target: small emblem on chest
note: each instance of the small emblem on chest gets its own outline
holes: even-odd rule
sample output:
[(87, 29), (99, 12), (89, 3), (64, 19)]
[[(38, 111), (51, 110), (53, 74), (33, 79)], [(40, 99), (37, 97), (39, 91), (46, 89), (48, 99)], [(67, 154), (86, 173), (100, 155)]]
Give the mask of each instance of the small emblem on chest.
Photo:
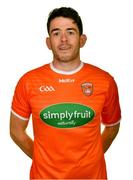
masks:
[(39, 87), (40, 92), (50, 92), (55, 91), (54, 87), (50, 85), (49, 87), (48, 85), (44, 86), (43, 85)]
[(81, 85), (82, 91), (84, 95), (88, 96), (92, 95), (93, 91), (93, 84), (90, 82), (86, 82), (82, 84)]

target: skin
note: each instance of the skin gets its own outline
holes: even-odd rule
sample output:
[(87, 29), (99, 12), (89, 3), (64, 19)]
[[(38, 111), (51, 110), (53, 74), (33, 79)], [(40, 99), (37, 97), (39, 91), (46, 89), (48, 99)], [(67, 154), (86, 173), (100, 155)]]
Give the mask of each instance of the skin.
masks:
[[(72, 19), (60, 17), (56, 17), (58, 18), (53, 19), (50, 24), (50, 33), (49, 37), (46, 38), (46, 43), (49, 49), (52, 50), (53, 56), (53, 63), (54, 67), (60, 70), (67, 71), (71, 71), (78, 67), (80, 64), (80, 49), (84, 46), (87, 39), (86, 35), (82, 34), (80, 36), (79, 31), (77, 26)], [(11, 112), (10, 123), (10, 135), (14, 142), (20, 147), (22, 151), (32, 159), (33, 153), (33, 141), (28, 135), (26, 132), (26, 129), (28, 125), (28, 121), (23, 120), (17, 117), (13, 114)], [(117, 125), (109, 127), (105, 127), (102, 136), (103, 151), (106, 152), (112, 143), (116, 136), (119, 130), (119, 124), (117, 124)]]
[(32, 159), (33, 153), (33, 141), (28, 135), (26, 132), (26, 129), (28, 125), (28, 120), (23, 120), (17, 117), (12, 113), (11, 112), (10, 123), (10, 135), (13, 140), (21, 149), (24, 153)]
[(120, 125), (120, 123), (117, 123), (119, 124), (109, 127), (105, 127), (102, 133), (102, 140), (103, 152), (105, 153), (109, 148), (117, 135), (119, 131)]
[(82, 48), (85, 44), (87, 37), (86, 39), (86, 35), (82, 34), (80, 37), (79, 32), (79, 31), (77, 26), (72, 19), (60, 17), (56, 17), (58, 18), (53, 19), (50, 24), (50, 36), (46, 38), (46, 43), (49, 49), (52, 50), (53, 56), (53, 63), (56, 68), (60, 70), (69, 71), (70, 71), (78, 67), (80, 63), (80, 48)]

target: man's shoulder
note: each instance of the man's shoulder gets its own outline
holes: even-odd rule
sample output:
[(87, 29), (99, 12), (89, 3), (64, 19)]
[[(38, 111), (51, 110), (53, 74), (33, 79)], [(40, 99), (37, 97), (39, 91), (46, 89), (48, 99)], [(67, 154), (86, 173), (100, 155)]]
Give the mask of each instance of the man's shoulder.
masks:
[(32, 69), (23, 74), (20, 78), (19, 81), (27, 82), (31, 81), (35, 81), (34, 80), (42, 77), (46, 75), (45, 74), (49, 71), (50, 67), (49, 69), (49, 64), (45, 64), (45, 65)]
[(45, 65), (32, 69), (28, 71), (21, 76), (24, 78), (30, 78), (31, 76), (31, 78), (35, 76), (40, 75), (42, 74), (48, 70), (49, 70), (49, 64), (45, 64)]
[(97, 66), (91, 64), (85, 63), (86, 71), (87, 71), (94, 76), (96, 75), (97, 76), (111, 78), (112, 76), (109, 72)]

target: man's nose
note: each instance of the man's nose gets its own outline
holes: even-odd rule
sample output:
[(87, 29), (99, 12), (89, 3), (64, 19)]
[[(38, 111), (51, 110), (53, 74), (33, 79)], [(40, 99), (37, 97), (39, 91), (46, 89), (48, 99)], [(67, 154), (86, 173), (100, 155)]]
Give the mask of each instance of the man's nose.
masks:
[(62, 42), (67, 41), (67, 37), (66, 33), (62, 33), (61, 36), (61, 41), (64, 41)]

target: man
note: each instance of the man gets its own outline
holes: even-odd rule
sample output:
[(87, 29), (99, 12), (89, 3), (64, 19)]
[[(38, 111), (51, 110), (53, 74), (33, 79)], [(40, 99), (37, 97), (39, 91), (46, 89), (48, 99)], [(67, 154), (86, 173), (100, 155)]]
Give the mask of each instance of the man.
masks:
[[(121, 113), (120, 112), (118, 93), (116, 84), (112, 76), (108, 73), (92, 65), (84, 63), (80, 60), (80, 50), (84, 45), (87, 39), (83, 32), (82, 22), (80, 17), (76, 11), (72, 8), (60, 7), (62, 8), (55, 9), (49, 14), (47, 26), (49, 37), (46, 38), (46, 42), (49, 49), (52, 50), (53, 56), (53, 60), (52, 62), (27, 73), (20, 79), (16, 87), (13, 99), (10, 124), (10, 133), (12, 138), (15, 142), (32, 160), (32, 165), (30, 173), (30, 179), (107, 179), (106, 168), (104, 157), (104, 153), (107, 151), (117, 134), (119, 129)], [(26, 132), (29, 118), (32, 113), (34, 136), (34, 140), (31, 139)], [(104, 130), (101, 135), (100, 127), (102, 122), (105, 126)]]

